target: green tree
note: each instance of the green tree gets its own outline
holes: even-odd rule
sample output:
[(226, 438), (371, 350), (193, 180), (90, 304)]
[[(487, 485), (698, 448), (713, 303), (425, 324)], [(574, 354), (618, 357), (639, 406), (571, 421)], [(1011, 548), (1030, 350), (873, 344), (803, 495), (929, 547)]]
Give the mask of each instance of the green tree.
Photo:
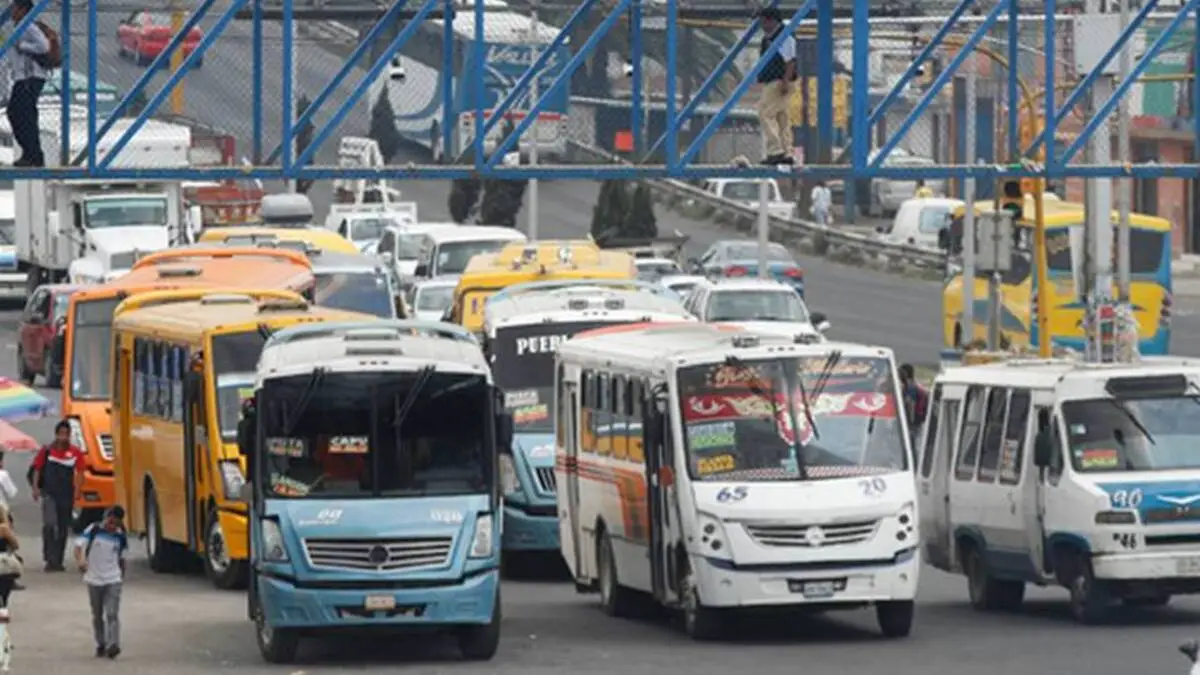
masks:
[(658, 234), (657, 223), (650, 188), (645, 182), (639, 182), (633, 192), (629, 210), (627, 211), (622, 232), (622, 237), (635, 238), (656, 238)]
[(478, 211), (480, 199), (483, 189), (481, 181), (476, 178), (466, 178), (464, 179), (455, 179), (452, 183), (448, 199), (448, 208), (452, 219), (459, 224), (466, 224)]
[(523, 200), (527, 182), (523, 180), (508, 180), (486, 179), (483, 183), (483, 197), (480, 204), (479, 213), (481, 224), (517, 228), (517, 219), (523, 206)]
[(379, 96), (372, 107), (368, 135), (378, 143), (385, 162), (389, 162), (399, 150), (402, 140), (396, 125), (396, 116), (390, 100), (390, 92), (388, 84), (384, 83)]
[(599, 190), (597, 202), (593, 210), (593, 217), (591, 225), (591, 236), (598, 242), (602, 242), (606, 239), (622, 236), (624, 226), (630, 206), (630, 200), (625, 181), (610, 179), (603, 182)]
[[(300, 128), (296, 135), (296, 142), (295, 157), (301, 156), (312, 143), (316, 125), (310, 120)], [(312, 101), (306, 95), (302, 95), (296, 105), (296, 115), (297, 119), (304, 115), (312, 105)], [(313, 183), (312, 179), (298, 179), (296, 184), (297, 193), (306, 194), (311, 188)]]

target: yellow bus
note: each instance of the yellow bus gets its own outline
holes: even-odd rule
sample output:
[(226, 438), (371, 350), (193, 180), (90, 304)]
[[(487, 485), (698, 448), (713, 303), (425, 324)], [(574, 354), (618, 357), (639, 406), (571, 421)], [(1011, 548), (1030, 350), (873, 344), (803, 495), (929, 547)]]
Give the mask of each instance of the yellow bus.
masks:
[[(1139, 328), (1139, 349), (1142, 354), (1163, 355), (1168, 353), (1172, 304), (1171, 249), (1171, 223), (1159, 217), (1135, 213), (1131, 217), (1131, 298)], [(1082, 323), (1085, 307), (1076, 287), (1077, 269), (1082, 261), (1084, 206), (1076, 203), (1047, 200), (1044, 204), (1045, 214), (1050, 304), (1049, 329), (1055, 346), (1083, 351), (1085, 342)], [(1038, 279), (1032, 256), (1033, 222), (1029, 217), (1017, 222), (1017, 240), (1010, 271), (1001, 275), (1001, 341), (1009, 347), (1035, 347), (1040, 343), (1035, 317)], [(943, 293), (943, 321), (944, 345), (952, 348), (962, 345), (963, 278), (960, 271), (947, 279)], [(978, 273), (974, 282), (974, 302), (975, 336), (986, 336), (988, 316), (988, 274)], [(993, 201), (975, 203), (976, 213), (987, 214), (993, 211)], [(952, 232), (960, 233), (964, 207), (953, 215)], [(1027, 199), (1025, 213), (1033, 216), (1032, 201)], [(1112, 217), (1114, 224), (1119, 218), (1114, 210)]]
[(236, 226), (238, 227), (206, 228), (197, 240), (201, 243), (223, 243), (231, 245), (251, 246), (272, 243), (281, 248), (294, 247), (302, 252), (306, 248), (335, 253), (359, 253), (359, 249), (352, 242), (332, 231), (319, 228), (281, 228)]
[(165, 573), (181, 566), (192, 555), (199, 555), (214, 586), (234, 589), (246, 583), (248, 558), (247, 509), (240, 496), (246, 470), (236, 444), (236, 431), (244, 398), (253, 388), (258, 357), (269, 334), (285, 327), (311, 322), (371, 320), (366, 315), (312, 306), (297, 293), (281, 290), (221, 290), (210, 288), (147, 292), (127, 299), (117, 307), (112, 330), (114, 346), (114, 390), (112, 412), (116, 497), (127, 510), (126, 525), (132, 534), (143, 535), (152, 570)]
[(451, 320), (476, 333), (482, 331), (484, 305), (489, 297), (510, 285), (528, 282), (585, 279), (635, 279), (637, 275), (634, 257), (626, 252), (603, 250), (590, 240), (541, 240), (543, 241), (511, 243), (495, 253), (477, 255), (472, 258), (463, 272), (455, 289), (451, 309)]

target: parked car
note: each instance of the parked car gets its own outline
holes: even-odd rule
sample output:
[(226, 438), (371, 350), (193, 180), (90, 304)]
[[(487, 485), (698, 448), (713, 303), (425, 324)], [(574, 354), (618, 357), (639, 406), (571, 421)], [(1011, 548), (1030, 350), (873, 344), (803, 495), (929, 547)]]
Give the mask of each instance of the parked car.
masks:
[[(174, 36), (172, 17), (166, 13), (138, 10), (123, 20), (118, 28), (117, 37), (119, 55), (133, 59), (141, 65), (147, 65), (163, 52)], [(193, 27), (185, 38), (180, 50), (185, 57), (191, 54), (203, 38), (203, 31), (198, 27)], [(202, 65), (202, 57), (193, 64), (197, 68)]]
[[(756, 179), (730, 178), (718, 178), (706, 180), (702, 188), (708, 192), (719, 197), (738, 202), (748, 207), (757, 209), (760, 204), (760, 182)], [(780, 190), (778, 182), (773, 179), (768, 179), (768, 211), (771, 216), (782, 218), (790, 218), (795, 216), (795, 204), (784, 199)]]
[(939, 235), (942, 230), (949, 227), (953, 213), (965, 203), (961, 200), (943, 197), (912, 198), (902, 204), (890, 224), (877, 227), (877, 232), (883, 240), (893, 244), (905, 244), (930, 248), (937, 248), (939, 244)]
[[(725, 240), (714, 243), (700, 258), (689, 261), (690, 273), (710, 277), (724, 277), (732, 278), (756, 276), (758, 272), (759, 248), (757, 242), (742, 240)], [(769, 243), (767, 251), (767, 261), (771, 277), (789, 285), (801, 296), (804, 292), (804, 272), (789, 250), (777, 243)]]
[(703, 322), (735, 323), (751, 330), (785, 334), (798, 337), (802, 336), (814, 340), (823, 340), (823, 334), (831, 326), (823, 313), (809, 312), (804, 300), (794, 292), (788, 284), (773, 280), (752, 278), (754, 279), (725, 279), (704, 282), (694, 288), (685, 302), (685, 308)]
[(662, 277), (683, 274), (683, 270), (675, 260), (663, 258), (636, 258), (634, 262), (639, 279), (652, 282)]
[(61, 385), (64, 363), (64, 336), (68, 303), (71, 295), (80, 286), (61, 284), (39, 286), (30, 297), (21, 316), (18, 329), (18, 344), (17, 348), (18, 372), (21, 380), (32, 385), (37, 375), (41, 373), (47, 386), (56, 388)]

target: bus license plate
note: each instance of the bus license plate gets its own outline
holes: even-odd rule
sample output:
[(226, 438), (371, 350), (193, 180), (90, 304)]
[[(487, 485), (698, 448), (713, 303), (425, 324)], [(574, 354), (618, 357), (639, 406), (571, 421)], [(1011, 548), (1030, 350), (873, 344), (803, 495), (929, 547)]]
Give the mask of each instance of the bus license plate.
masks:
[(1200, 576), (1200, 557), (1189, 557), (1177, 560), (1177, 573), (1181, 575), (1190, 576)]
[(366, 597), (364, 603), (365, 609), (375, 611), (386, 610), (390, 610), (394, 608), (396, 604), (395, 597), (388, 595), (371, 595)]
[(838, 591), (844, 589), (844, 584), (838, 580), (821, 580), (813, 581), (789, 580), (788, 584), (791, 591), (801, 593), (807, 598), (827, 598), (832, 596)]

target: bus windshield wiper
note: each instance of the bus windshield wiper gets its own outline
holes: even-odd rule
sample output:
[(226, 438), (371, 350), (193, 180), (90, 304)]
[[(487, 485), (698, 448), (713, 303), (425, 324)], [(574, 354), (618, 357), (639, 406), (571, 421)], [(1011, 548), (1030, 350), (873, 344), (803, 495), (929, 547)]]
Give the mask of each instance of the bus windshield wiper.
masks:
[(427, 365), (417, 371), (414, 383), (402, 402), (397, 395), (395, 399), (395, 411), (393, 427), (398, 437), (404, 421), (414, 406), (419, 396), (435, 372), (435, 366)]
[(327, 373), (325, 367), (314, 368), (309, 380), (300, 396), (297, 406), (287, 418), (284, 426), (285, 430), (284, 436), (290, 436), (295, 429), (306, 410), (311, 400), (323, 382)]
[(1114, 407), (1118, 409), (1152, 445), (1157, 445), (1151, 433), (1129, 408), (1126, 404), (1117, 399), (1107, 398), (1106, 400)]
[[(757, 378), (758, 374), (739, 358), (735, 356), (727, 356), (724, 364), (738, 369), (747, 379), (747, 387), (751, 392), (769, 403), (771, 407), (773, 423), (778, 427), (779, 422), (777, 397), (773, 393), (769, 396), (758, 383)], [(792, 453), (796, 460), (798, 469), (802, 480), (808, 479), (799, 447), (799, 436), (795, 418), (791, 406), (790, 395), (786, 400), (788, 416), (788, 421), (793, 431), (793, 438), (790, 444)], [(786, 376), (784, 379), (785, 391), (787, 387)], [(773, 362), (778, 365), (777, 361)]]

